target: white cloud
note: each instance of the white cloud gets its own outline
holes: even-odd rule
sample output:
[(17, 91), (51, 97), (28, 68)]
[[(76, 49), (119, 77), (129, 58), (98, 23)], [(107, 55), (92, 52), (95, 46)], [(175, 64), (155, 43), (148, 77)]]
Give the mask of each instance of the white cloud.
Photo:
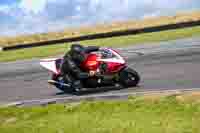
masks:
[(36, 14), (40, 12), (44, 11), (45, 7), (48, 3), (48, 0), (21, 0), (20, 4), (19, 5), (20, 8), (25, 9), (23, 10), (29, 13), (30, 12), (36, 13)]
[(7, 5), (3, 5), (1, 6), (0, 7), (0, 12), (2, 12), (9, 13), (10, 7)]
[(119, 20), (136, 19), (141, 19), (145, 17), (148, 17), (164, 15), (172, 15), (178, 12), (190, 10), (198, 9), (200, 10), (200, 0), (21, 0), (17, 5), (17, 3), (10, 5), (0, 6), (0, 16), (3, 12), (4, 17), (0, 17), (0, 18), (6, 18), (5, 15), (13, 18), (7, 21), (7, 26), (5, 22), (2, 26), (2, 21), (0, 21), (0, 26), (1, 30), (0, 35), (14, 35), (30, 33), (43, 32), (47, 32), (53, 30), (60, 30), (65, 27), (74, 26), (79, 26), (85, 24), (90, 24), (108, 22)]

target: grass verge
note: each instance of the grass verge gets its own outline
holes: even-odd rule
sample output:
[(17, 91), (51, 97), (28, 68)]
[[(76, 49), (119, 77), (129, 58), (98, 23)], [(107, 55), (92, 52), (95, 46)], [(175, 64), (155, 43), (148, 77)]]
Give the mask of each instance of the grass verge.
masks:
[[(183, 96), (169, 96), (165, 97), (150, 96), (146, 97), (133, 97), (126, 101), (90, 102), (83, 102), (79, 104), (57, 105), (51, 105), (44, 107), (15, 108), (0, 108), (0, 132), (5, 133), (37, 133), (41, 133), (45, 132), (52, 133), (65, 133), (69, 132), (78, 133), (133, 133), (178, 133), (200, 133), (199, 121), (200, 123), (200, 104), (196, 98), (196, 100), (192, 100)], [(195, 98), (190, 95), (189, 97)]]
[[(104, 39), (99, 39), (86, 41), (82, 41), (80, 42), (81, 44), (90, 45), (94, 45), (114, 47), (122, 47), (141, 43), (165, 41), (183, 38), (191, 37), (200, 35), (200, 26), (197, 27), (187, 28), (182, 29), (165, 31), (159, 32), (142, 34), (138, 35), (132, 35), (120, 37), (116, 37)], [(62, 54), (66, 51), (69, 46), (69, 44), (59, 44), (61, 45), (56, 45), (46, 46), (34, 48), (11, 51), (0, 52), (0, 62), (11, 61), (13, 61), (23, 59), (28, 59), (38, 57), (45, 57), (55, 55)]]

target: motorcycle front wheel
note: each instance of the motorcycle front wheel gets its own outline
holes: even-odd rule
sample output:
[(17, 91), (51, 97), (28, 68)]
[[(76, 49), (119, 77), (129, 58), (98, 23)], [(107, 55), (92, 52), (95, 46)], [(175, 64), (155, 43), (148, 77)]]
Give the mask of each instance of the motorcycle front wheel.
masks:
[(140, 77), (138, 73), (134, 70), (130, 68), (126, 68), (122, 70), (119, 74), (120, 83), (125, 87), (136, 87), (140, 81)]

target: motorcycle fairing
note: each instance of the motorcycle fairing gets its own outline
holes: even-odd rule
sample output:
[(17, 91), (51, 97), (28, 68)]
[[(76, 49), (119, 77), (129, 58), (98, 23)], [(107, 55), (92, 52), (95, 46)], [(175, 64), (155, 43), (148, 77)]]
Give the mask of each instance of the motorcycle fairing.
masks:
[[(92, 54), (90, 54), (92, 60), (88, 61), (89, 64), (85, 64), (86, 66), (84, 67), (93, 68), (91, 67), (96, 66), (92, 69), (97, 69), (98, 63), (98, 62), (102, 62), (106, 63), (108, 67), (107, 72), (108, 73), (118, 72), (120, 70), (124, 67), (126, 63), (123, 57), (115, 51), (112, 49), (108, 48), (104, 48), (101, 50), (105, 50), (108, 51), (112, 53), (112, 57), (108, 58), (96, 58), (96, 56)], [(60, 73), (60, 69), (58, 64), (62, 64), (61, 61), (62, 63), (62, 58), (52, 58), (48, 59), (42, 59), (40, 63), (40, 65), (49, 70), (57, 75), (61, 74)], [(95, 59), (92, 59), (93, 58)], [(90, 66), (87, 66), (88, 65)]]
[(114, 63), (125, 64), (125, 62), (124, 58), (120, 56), (117, 52), (109, 48), (104, 48), (105, 50), (109, 50), (114, 56), (110, 58), (105, 59), (103, 58), (96, 59), (99, 61), (106, 62)]
[(59, 59), (55, 58), (50, 58), (52, 59), (43, 59), (40, 61), (40, 65), (49, 70), (56, 74), (59, 74), (59, 71), (56, 67), (56, 61)]

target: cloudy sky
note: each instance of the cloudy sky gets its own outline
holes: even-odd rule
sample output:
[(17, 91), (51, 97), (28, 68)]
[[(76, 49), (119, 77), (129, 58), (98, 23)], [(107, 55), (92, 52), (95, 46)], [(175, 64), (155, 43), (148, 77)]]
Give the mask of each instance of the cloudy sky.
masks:
[(122, 20), (133, 19), (142, 19), (145, 17), (157, 16), (168, 15), (174, 15), (175, 13), (185, 11), (200, 10), (200, 0), (0, 0), (0, 30), (1, 28), (0, 36), (15, 36), (21, 34), (29, 34), (61, 30), (67, 27), (78, 26), (92, 24)]

